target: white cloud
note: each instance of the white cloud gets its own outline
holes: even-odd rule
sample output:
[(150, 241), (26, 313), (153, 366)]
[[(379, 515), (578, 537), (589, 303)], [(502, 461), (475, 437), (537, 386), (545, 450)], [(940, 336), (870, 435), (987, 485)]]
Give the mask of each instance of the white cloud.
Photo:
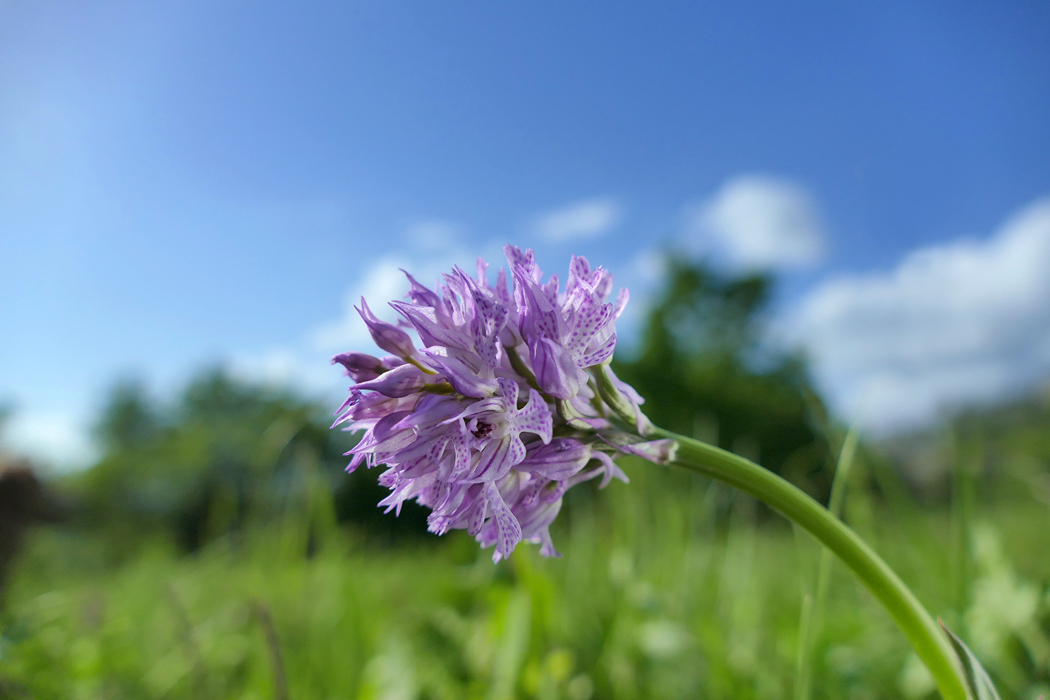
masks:
[(445, 249), (455, 246), (462, 237), (464, 231), (462, 227), (453, 223), (437, 220), (418, 221), (410, 226), (405, 230), (405, 239), (412, 248), (430, 251)]
[(433, 287), (443, 274), (449, 272), (455, 264), (473, 272), (477, 254), (469, 254), (458, 246), (435, 250), (418, 249), (385, 255), (369, 264), (367, 273), (356, 283), (351, 285), (344, 294), (344, 308), (341, 316), (316, 328), (309, 333), (309, 342), (313, 349), (333, 354), (355, 348), (368, 348), (373, 344), (365, 324), (354, 308), (363, 296), (375, 314), (384, 320), (394, 322), (398, 316), (386, 302), (404, 298), (409, 286), (403, 270), (410, 272), (421, 284)]
[(691, 208), (687, 215), (687, 247), (695, 252), (714, 255), (734, 267), (749, 269), (791, 268), (805, 267), (819, 262), (825, 253), (825, 235), (817, 206), (806, 189), (789, 181), (758, 175), (743, 175), (730, 180), (707, 202)]
[(932, 420), (944, 408), (991, 401), (1031, 387), (1050, 373), (1050, 197), (1023, 208), (988, 239), (957, 241), (911, 252), (893, 271), (831, 280), (813, 290), (786, 324), (789, 335), (804, 344), (814, 361), (814, 371), (838, 408), (850, 415), (859, 408), (868, 427), (878, 430), (896, 430)]
[[(417, 268), (411, 265), (408, 256), (392, 254), (380, 258), (372, 263), (364, 276), (345, 291), (342, 316), (312, 330), (309, 335), (310, 345), (315, 349), (333, 354), (371, 342), (366, 326), (354, 307), (358, 306), (362, 297), (369, 303), (369, 307), (381, 318), (393, 322), (395, 314), (385, 302), (404, 297), (408, 284), (402, 269), (411, 271), (415, 274)], [(422, 283), (424, 278), (417, 277)]]
[(97, 458), (97, 452), (89, 440), (87, 427), (68, 413), (33, 411), (14, 413), (4, 428), (4, 450), (29, 457), (49, 467), (64, 471), (79, 468), (87, 465)]
[(420, 283), (432, 287), (456, 264), (470, 272), (474, 271), (478, 254), (498, 266), (502, 255), (501, 249), (488, 244), (479, 251), (467, 252), (462, 227), (447, 222), (423, 221), (408, 227), (404, 232), (405, 245), (398, 250), (369, 261), (360, 261), (359, 268), (366, 271), (345, 290), (341, 315), (307, 331), (299, 342), (254, 353), (241, 354), (232, 360), (233, 369), (240, 376), (273, 384), (291, 386), (310, 391), (342, 391), (346, 385), (340, 378), (341, 370), (330, 365), (331, 355), (352, 350), (381, 353), (374, 345), (366, 326), (355, 308), (363, 296), (376, 316), (393, 323), (398, 316), (386, 302), (405, 298), (409, 286), (403, 270), (410, 272)]
[(656, 248), (648, 248), (637, 252), (622, 274), (618, 273), (615, 277), (618, 283), (617, 290), (621, 284), (629, 288), (630, 293), (629, 302), (617, 322), (617, 352), (630, 353), (639, 342), (646, 316), (655, 302), (655, 296), (660, 290), (660, 283), (667, 273), (668, 261), (664, 253)]
[(398, 317), (387, 302), (405, 297), (409, 286), (403, 270), (412, 274), (421, 284), (432, 286), (456, 264), (472, 270), (477, 256), (466, 252), (463, 239), (464, 230), (462, 226), (447, 221), (425, 220), (407, 226), (403, 236), (405, 243), (400, 249), (364, 263), (360, 266), (367, 271), (345, 290), (343, 309), (340, 317), (320, 325), (308, 333), (307, 344), (310, 350), (330, 355), (356, 348), (367, 348), (373, 344), (365, 324), (355, 309), (363, 296), (377, 317), (392, 322)]
[(231, 373), (237, 378), (250, 382), (256, 382), (275, 387), (293, 387), (311, 394), (324, 394), (342, 386), (336, 380), (339, 375), (339, 371), (330, 366), (329, 355), (321, 352), (307, 352), (285, 348), (273, 348), (257, 354), (241, 354), (233, 357), (229, 363)]
[(363, 296), (377, 315), (387, 321), (394, 321), (396, 314), (385, 302), (403, 297), (407, 289), (407, 281), (399, 267), (416, 273), (410, 258), (404, 255), (390, 254), (373, 261), (364, 275), (344, 292), (344, 303), (340, 316), (310, 329), (297, 341), (284, 346), (267, 348), (254, 352), (243, 352), (230, 359), (231, 368), (235, 375), (249, 381), (257, 381), (276, 386), (284, 386), (311, 393), (335, 393), (346, 388), (339, 369), (331, 365), (330, 359), (333, 355), (350, 350), (368, 351), (375, 346), (364, 322), (354, 308)]
[(555, 210), (544, 213), (536, 218), (533, 228), (538, 235), (549, 241), (566, 241), (600, 236), (608, 232), (618, 224), (622, 216), (621, 208), (617, 202), (610, 198), (594, 198), (576, 202)]

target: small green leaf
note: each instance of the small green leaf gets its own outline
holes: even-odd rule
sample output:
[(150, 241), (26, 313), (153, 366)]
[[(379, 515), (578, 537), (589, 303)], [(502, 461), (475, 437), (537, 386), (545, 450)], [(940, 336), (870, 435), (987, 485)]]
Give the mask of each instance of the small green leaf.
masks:
[(973, 700), (1002, 700), (987, 673), (971, 650), (963, 643), (961, 639), (948, 629), (944, 624), (942, 620), (938, 619), (938, 623), (943, 631), (947, 634), (957, 657), (965, 673), (968, 696)]

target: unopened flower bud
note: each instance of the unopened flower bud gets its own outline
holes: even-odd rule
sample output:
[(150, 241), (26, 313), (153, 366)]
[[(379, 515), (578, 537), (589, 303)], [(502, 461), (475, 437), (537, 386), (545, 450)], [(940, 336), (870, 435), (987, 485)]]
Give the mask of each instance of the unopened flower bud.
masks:
[(401, 398), (414, 393), (422, 389), (426, 382), (426, 375), (417, 367), (406, 363), (369, 381), (357, 384), (354, 388), (358, 390), (372, 390), (391, 398)]
[(356, 382), (362, 382), (374, 379), (387, 370), (380, 359), (366, 353), (348, 352), (337, 355), (332, 358), (332, 364), (342, 364), (348, 375)]
[(402, 329), (392, 324), (383, 321), (376, 317), (362, 296), (361, 307), (357, 309), (367, 325), (370, 333), (376, 344), (381, 348), (386, 351), (403, 358), (410, 358), (416, 353), (411, 337)]

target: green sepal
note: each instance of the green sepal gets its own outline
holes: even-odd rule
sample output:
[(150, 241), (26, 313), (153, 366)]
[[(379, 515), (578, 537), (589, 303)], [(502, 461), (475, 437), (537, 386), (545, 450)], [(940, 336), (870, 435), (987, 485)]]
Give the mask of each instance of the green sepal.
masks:
[(617, 416), (628, 425), (637, 429), (639, 435), (645, 437), (653, 434), (654, 426), (640, 410), (627, 399), (615, 384), (608, 363), (604, 363), (590, 368), (596, 381), (598, 391), (602, 399)]
[(593, 426), (583, 420), (584, 416), (574, 409), (570, 401), (560, 399), (555, 401), (558, 415), (571, 427), (580, 430), (593, 431)]

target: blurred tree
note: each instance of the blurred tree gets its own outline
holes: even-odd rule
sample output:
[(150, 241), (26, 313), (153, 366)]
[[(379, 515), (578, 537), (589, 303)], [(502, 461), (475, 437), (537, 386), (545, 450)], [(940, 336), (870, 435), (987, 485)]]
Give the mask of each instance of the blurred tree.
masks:
[(348, 477), (344, 471), (352, 438), (343, 432), (329, 430), (329, 410), (289, 392), (236, 380), (220, 369), (211, 369), (192, 379), (175, 403), (166, 406), (151, 399), (140, 382), (123, 381), (115, 386), (95, 428), (104, 455), (90, 470), (74, 477), (90, 522), (109, 531), (112, 541), (124, 543), (130, 551), (147, 534), (170, 536), (182, 551), (193, 551), (214, 538), (242, 530), (246, 524), (263, 524), (280, 519), (302, 519), (306, 512), (328, 511), (330, 518), (351, 521), (386, 538), (409, 532), (426, 532), (422, 509), (407, 508), (400, 519), (384, 517), (375, 505), (386, 492), (367, 469)]
[(636, 358), (618, 362), (614, 370), (646, 398), (645, 411), (660, 426), (705, 440), (747, 456), (771, 470), (788, 477), (817, 497), (825, 497), (830, 487), (830, 451), (823, 430), (824, 412), (801, 358), (770, 346), (765, 340), (765, 312), (771, 299), (772, 281), (768, 275), (752, 274), (736, 277), (719, 274), (706, 265), (672, 255), (668, 259), (665, 285), (646, 321), (643, 339)]
[(106, 409), (95, 427), (95, 435), (105, 451), (127, 450), (142, 446), (157, 438), (161, 428), (158, 417), (143, 384), (138, 379), (126, 379), (118, 382), (113, 388)]

